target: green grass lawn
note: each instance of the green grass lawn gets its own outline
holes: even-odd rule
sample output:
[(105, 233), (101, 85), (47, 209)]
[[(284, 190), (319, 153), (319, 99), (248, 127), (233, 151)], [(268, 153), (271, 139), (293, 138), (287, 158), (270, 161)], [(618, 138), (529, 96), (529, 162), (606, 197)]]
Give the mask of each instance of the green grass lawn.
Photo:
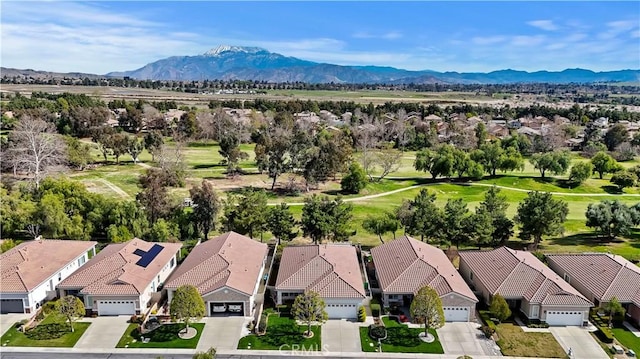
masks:
[(178, 337), (178, 333), (184, 328), (184, 324), (165, 324), (151, 332), (144, 335), (147, 338), (151, 339), (149, 343), (143, 343), (137, 330), (138, 324), (130, 324), (116, 346), (118, 348), (124, 348), (125, 346), (129, 348), (178, 348), (195, 349), (197, 345), (205, 325), (204, 323), (194, 323), (189, 325), (197, 330), (197, 334), (194, 338), (188, 339), (182, 339)]
[[(411, 353), (424, 353), (443, 354), (444, 352), (438, 338), (436, 331), (432, 329), (428, 331), (437, 339), (432, 343), (426, 343), (417, 336), (425, 330), (422, 328), (409, 328), (406, 324), (401, 324), (394, 320), (384, 316), (382, 319), (387, 330), (387, 339), (381, 341), (382, 345), (382, 352)], [(367, 352), (375, 352), (377, 348), (377, 340), (372, 339), (368, 333), (368, 327), (359, 327), (362, 351)]]
[(0, 342), (2, 346), (33, 347), (73, 347), (88, 328), (91, 323), (85, 322), (78, 322), (74, 323), (74, 332), (71, 332), (67, 324), (60, 320), (56, 316), (50, 315), (41, 322), (37, 327), (31, 330), (41, 330), (45, 332), (54, 331), (63, 331), (66, 333), (58, 338), (52, 339), (39, 339), (41, 340), (32, 339), (17, 329), (19, 325), (18, 322), (13, 326), (0, 338)]
[(616, 327), (612, 329), (615, 339), (628, 349), (632, 349), (637, 355), (640, 355), (640, 338), (636, 337), (634, 334), (624, 327)]
[[(307, 339), (302, 336), (307, 327), (298, 325), (292, 318), (271, 314), (268, 318), (268, 323), (265, 335), (257, 335), (253, 334), (241, 338), (238, 344), (238, 349), (267, 350), (278, 350), (284, 345), (300, 345), (300, 350), (317, 351), (321, 350), (321, 326), (311, 326), (314, 337)], [(286, 351), (292, 349), (291, 347), (286, 347)]]
[(504, 356), (559, 358), (566, 358), (566, 353), (551, 333), (547, 333), (525, 332), (519, 327), (509, 323), (502, 323), (497, 326), (497, 334), (499, 338), (497, 342)]

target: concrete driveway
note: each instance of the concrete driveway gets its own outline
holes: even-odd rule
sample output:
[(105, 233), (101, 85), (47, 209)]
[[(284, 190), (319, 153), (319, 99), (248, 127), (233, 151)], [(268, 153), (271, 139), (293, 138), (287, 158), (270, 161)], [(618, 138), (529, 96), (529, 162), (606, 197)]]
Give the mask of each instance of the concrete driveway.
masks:
[(573, 358), (605, 359), (610, 358), (586, 329), (578, 327), (566, 326), (568, 327), (551, 327), (550, 330), (553, 335), (567, 353), (571, 347), (573, 354)]
[(240, 317), (235, 316), (231, 317), (207, 317), (202, 320), (205, 324), (205, 326), (196, 350), (203, 351), (213, 347), (220, 350), (237, 349), (238, 341), (246, 330), (245, 327), (253, 319), (249, 317)]
[(104, 316), (106, 317), (87, 318), (83, 318), (79, 321), (91, 322), (91, 324), (81, 338), (79, 339), (74, 348), (85, 349), (94, 349), (99, 348), (110, 349), (115, 348), (120, 339), (125, 332), (129, 324), (127, 321), (130, 319), (130, 316)]
[(322, 331), (321, 333), (323, 350), (333, 352), (361, 352), (361, 345), (359, 331), (359, 327), (364, 323), (359, 323), (346, 320), (329, 320), (322, 325)]
[(441, 328), (437, 330), (437, 333), (445, 354), (465, 355), (474, 356), (490, 355), (492, 353), (486, 353), (483, 345), (482, 344), (482, 340), (487, 340), (480, 337), (481, 332), (477, 329), (478, 325), (477, 323), (458, 322), (453, 323), (447, 323)]
[(5, 333), (9, 328), (17, 322), (18, 322), (24, 319), (29, 319), (31, 316), (31, 314), (16, 314), (12, 313), (10, 314), (4, 314), (0, 315), (0, 335)]

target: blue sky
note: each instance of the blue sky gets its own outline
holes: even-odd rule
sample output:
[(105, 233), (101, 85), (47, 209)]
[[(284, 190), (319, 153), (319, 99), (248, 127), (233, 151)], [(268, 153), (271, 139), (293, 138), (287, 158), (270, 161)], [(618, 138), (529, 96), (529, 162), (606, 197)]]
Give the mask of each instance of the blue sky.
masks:
[(112, 71), (132, 70), (167, 56), (200, 54), (221, 44), (262, 47), (271, 51), (308, 60), (348, 65), (381, 65), (415, 70), (460, 71), (490, 71), (508, 68), (522, 70), (559, 70), (579, 67), (600, 71), (624, 69), (640, 69), (640, 1), (612, 2), (555, 2), (549, 1), (527, 2), (464, 2), (460, 1), (438, 2), (342, 2), (200, 1), (196, 2), (146, 1), (141, 2), (113, 1), (94, 2), (48, 1), (35, 2), (3, 0), (1, 4), (1, 66), (65, 72), (77, 71), (102, 74)]

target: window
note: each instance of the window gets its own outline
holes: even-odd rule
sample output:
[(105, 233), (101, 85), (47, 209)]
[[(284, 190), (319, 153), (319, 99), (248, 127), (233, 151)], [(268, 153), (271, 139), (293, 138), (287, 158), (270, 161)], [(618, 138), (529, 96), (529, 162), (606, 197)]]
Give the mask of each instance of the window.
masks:
[(570, 276), (566, 273), (564, 273), (564, 280), (568, 283), (570, 283)]
[(173, 268), (175, 264), (175, 258), (174, 256), (171, 260), (170, 265), (171, 268)]
[(79, 258), (77, 262), (78, 264), (78, 266), (82, 266), (86, 261), (86, 260), (85, 256), (83, 256)]
[(534, 317), (535, 318), (539, 316), (539, 307), (537, 306), (533, 306), (532, 309), (532, 317)]

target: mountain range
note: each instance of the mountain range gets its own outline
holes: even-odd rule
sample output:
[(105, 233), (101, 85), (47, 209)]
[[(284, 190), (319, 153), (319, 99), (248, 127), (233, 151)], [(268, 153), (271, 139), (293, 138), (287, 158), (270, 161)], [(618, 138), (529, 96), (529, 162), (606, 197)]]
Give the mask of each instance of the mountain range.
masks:
[(626, 70), (599, 72), (583, 69), (567, 69), (559, 72), (543, 71), (530, 72), (507, 69), (485, 73), (438, 72), (429, 70), (413, 71), (391, 67), (373, 66), (346, 66), (309, 61), (274, 53), (262, 48), (221, 45), (197, 56), (175, 56), (155, 61), (135, 70), (122, 72), (112, 72), (104, 75), (110, 77), (129, 77), (141, 80), (181, 80), (185, 81), (212, 80), (239, 80), (262, 81), (278, 83), (285, 82), (325, 83), (425, 84), (435, 83), (446, 84), (497, 84), (520, 83), (583, 83), (606, 82), (640, 82), (640, 70)]

